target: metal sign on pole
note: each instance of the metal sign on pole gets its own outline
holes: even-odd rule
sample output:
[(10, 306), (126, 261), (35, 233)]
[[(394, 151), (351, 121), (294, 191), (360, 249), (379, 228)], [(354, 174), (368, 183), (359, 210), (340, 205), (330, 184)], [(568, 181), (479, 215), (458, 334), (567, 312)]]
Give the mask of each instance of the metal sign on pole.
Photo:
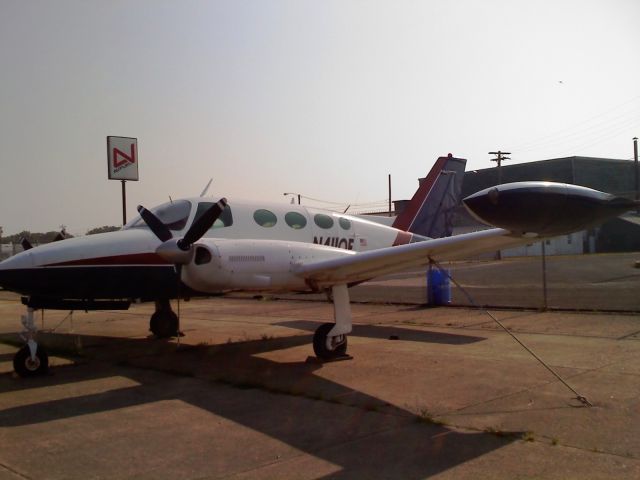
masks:
[[(638, 158), (638, 138), (634, 136), (633, 141), (634, 147), (634, 167), (635, 189), (635, 199), (637, 203), (640, 199), (640, 185), (639, 181)], [(640, 215), (640, 204), (636, 209), (636, 213)]]
[(126, 194), (125, 183), (127, 180), (134, 181), (139, 181), (138, 168), (137, 138), (125, 137), (107, 136), (108, 166), (108, 178), (111, 180), (120, 180), (122, 184), (122, 199), (123, 225), (126, 224)]
[(391, 217), (392, 215), (392, 201), (391, 182), (391, 174), (388, 174), (388, 216)]

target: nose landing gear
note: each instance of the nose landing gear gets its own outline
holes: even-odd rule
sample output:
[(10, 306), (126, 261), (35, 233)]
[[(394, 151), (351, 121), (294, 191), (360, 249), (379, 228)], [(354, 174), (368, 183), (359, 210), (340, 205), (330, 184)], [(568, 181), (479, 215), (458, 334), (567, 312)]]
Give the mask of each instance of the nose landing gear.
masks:
[(14, 370), (20, 377), (31, 377), (46, 374), (48, 371), (48, 355), (45, 349), (37, 344), (36, 340), (37, 330), (34, 320), (34, 309), (28, 307), (27, 314), (22, 316), (21, 322), (24, 328), (20, 337), (28, 343), (14, 355), (13, 362)]
[(152, 316), (151, 315), (149, 330), (158, 338), (164, 339), (174, 337), (179, 335), (179, 320), (177, 315), (171, 308), (170, 302), (167, 300), (156, 301), (156, 310)]
[(15, 372), (21, 377), (30, 377), (47, 374), (48, 370), (48, 355), (45, 349), (41, 346), (37, 346), (37, 349), (32, 356), (31, 343), (21, 348), (15, 355), (13, 359), (13, 364)]

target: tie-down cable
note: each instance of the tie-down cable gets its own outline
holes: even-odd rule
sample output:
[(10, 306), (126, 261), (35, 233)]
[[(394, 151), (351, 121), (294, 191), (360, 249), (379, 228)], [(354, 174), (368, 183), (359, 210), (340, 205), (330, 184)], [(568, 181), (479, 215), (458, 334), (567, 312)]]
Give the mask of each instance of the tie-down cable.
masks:
[(434, 265), (449, 278), (460, 291), (465, 295), (472, 306), (485, 313), (503, 330), (508, 334), (550, 372), (564, 385), (577, 396), (575, 398), (585, 406), (592, 407), (593, 405), (587, 398), (579, 393), (572, 387), (555, 371), (530, 348), (513, 333), (508, 329), (487, 309), (479, 306), (472, 297), (450, 274), (448, 270), (443, 268), (438, 262), (429, 257), (430, 263)]

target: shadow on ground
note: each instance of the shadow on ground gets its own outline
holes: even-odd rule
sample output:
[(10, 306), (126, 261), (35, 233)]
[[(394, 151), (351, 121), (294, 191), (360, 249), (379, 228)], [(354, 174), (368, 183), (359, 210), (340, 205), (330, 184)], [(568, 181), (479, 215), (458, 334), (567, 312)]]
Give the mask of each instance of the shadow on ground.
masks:
[[(139, 407), (163, 401), (177, 400), (211, 413), (211, 425), (198, 427), (216, 429), (214, 418), (218, 416), (285, 443), (293, 448), (336, 465), (337, 469), (322, 478), (389, 478), (418, 479), (444, 471), (507, 445), (519, 437), (518, 433), (502, 436), (479, 432), (461, 432), (431, 422), (427, 415), (422, 418), (374, 397), (315, 375), (324, 365), (314, 362), (279, 363), (256, 356), (262, 353), (307, 344), (311, 341), (308, 335), (301, 335), (218, 345), (183, 346), (177, 349), (175, 343), (151, 339), (133, 339), (51, 334), (47, 343), (63, 345), (67, 342), (76, 345), (80, 336), (82, 363), (58, 367), (48, 376), (30, 379), (19, 379), (10, 374), (0, 375), (0, 392), (34, 392), (27, 403), (0, 410), (0, 428), (32, 427), (54, 421), (114, 412), (131, 407)], [(96, 393), (39, 401), (38, 396), (49, 387), (80, 385), (87, 381), (106, 379), (115, 375), (131, 379), (136, 385)], [(436, 334), (429, 332), (415, 332), (417, 340), (453, 343), (478, 341), (482, 338)], [(405, 329), (369, 327), (358, 327), (356, 334), (386, 336)], [(316, 322), (294, 322), (295, 328), (316, 327)], [(289, 468), (277, 463), (267, 467), (278, 477), (278, 468)], [(204, 456), (214, 446), (198, 445)], [(226, 431), (215, 432), (223, 442)]]

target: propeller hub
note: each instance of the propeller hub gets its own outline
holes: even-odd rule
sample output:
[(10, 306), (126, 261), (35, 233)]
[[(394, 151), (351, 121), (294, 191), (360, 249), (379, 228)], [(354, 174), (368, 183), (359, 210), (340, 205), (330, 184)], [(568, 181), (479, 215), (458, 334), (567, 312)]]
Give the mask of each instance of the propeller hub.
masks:
[(189, 264), (193, 256), (193, 252), (191, 248), (184, 249), (180, 247), (180, 240), (176, 239), (171, 239), (164, 242), (157, 247), (156, 252), (158, 255), (168, 262), (177, 265)]

